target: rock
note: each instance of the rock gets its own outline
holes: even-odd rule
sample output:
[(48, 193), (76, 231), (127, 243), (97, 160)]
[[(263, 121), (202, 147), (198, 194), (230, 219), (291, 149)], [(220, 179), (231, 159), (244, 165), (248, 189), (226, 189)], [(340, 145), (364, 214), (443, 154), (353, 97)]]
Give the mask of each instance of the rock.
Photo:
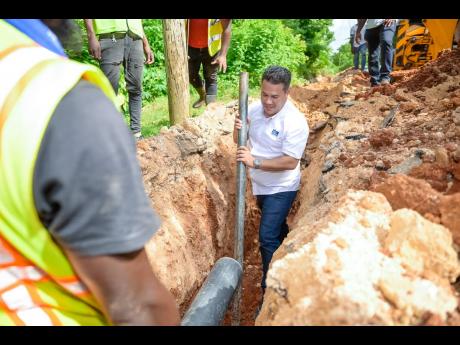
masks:
[(399, 108), (399, 105), (398, 105), (394, 107), (387, 113), (389, 114), (385, 114), (385, 117), (381, 124), (380, 128), (384, 128), (387, 127), (393, 122), (397, 112)]
[(328, 122), (326, 121), (320, 121), (318, 122), (317, 122), (315, 126), (312, 128), (313, 132), (314, 132), (318, 131), (322, 129), (326, 126)]
[[(457, 308), (457, 299), (447, 280), (458, 272), (458, 264), (455, 258), (451, 261), (452, 248), (445, 233), (437, 238), (441, 230), (410, 210), (392, 212), (390, 205), (381, 194), (364, 191), (349, 191), (327, 216), (312, 224), (303, 231), (292, 233), (275, 253), (267, 277), (267, 286), (261, 311), (256, 320), (255, 325), (404, 325), (419, 324), (427, 312), (438, 315), (442, 321), (446, 321), (447, 315)], [(405, 237), (398, 235), (398, 215), (403, 212), (416, 221), (407, 224), (417, 226), (407, 246)], [(391, 232), (389, 243), (397, 258), (392, 258), (384, 247)], [(430, 273), (426, 277), (419, 274), (420, 262)], [(313, 229), (317, 235), (312, 238), (304, 235)], [(428, 239), (434, 239), (433, 248), (424, 248), (431, 244)], [(420, 253), (421, 247), (428, 250), (427, 254)], [(414, 273), (409, 265), (414, 262)], [(407, 254), (403, 248), (411, 248)], [(412, 228), (408, 228), (403, 231), (411, 232)], [(434, 257), (427, 256), (435, 251)]]
[(456, 162), (458, 162), (456, 163), (460, 162), (460, 148), (458, 148), (452, 155), (452, 159)]
[(425, 181), (404, 175), (396, 175), (390, 177), (383, 182), (378, 184), (371, 184), (369, 189), (383, 194), (392, 206), (393, 210), (397, 210), (403, 208), (407, 208), (412, 209), (418, 212), (422, 215), (430, 213), (436, 216), (440, 216), (439, 205), (442, 195), (434, 189)]
[(437, 147), (439, 148), (435, 149), (435, 162), (442, 166), (445, 166), (449, 164), (449, 160), (447, 150), (443, 147)]
[(401, 163), (396, 166), (392, 167), (388, 172), (388, 173), (393, 174), (408, 174), (413, 168), (422, 164), (423, 162), (420, 158), (419, 156), (415, 155), (408, 158)]
[(454, 104), (452, 105), (456, 107), (460, 106), (460, 97), (453, 97), (451, 100), (451, 102)]
[(410, 102), (404, 102), (400, 103), (399, 109), (404, 112), (411, 112), (417, 108), (418, 106), (418, 104), (412, 101), (408, 101)]
[(175, 137), (177, 144), (181, 152), (183, 157), (193, 154), (198, 153), (205, 151), (207, 146), (206, 142), (203, 138), (199, 137), (188, 131), (182, 129)]
[(354, 135), (349, 135), (345, 136), (345, 139), (352, 140), (359, 140), (365, 138), (366, 138), (366, 136), (362, 134), (352, 134)]
[(311, 162), (311, 156), (306, 152), (308, 151), (305, 151), (301, 159), (301, 162), (302, 166), (307, 167)]
[(376, 157), (375, 153), (371, 152), (366, 152), (363, 156), (363, 158), (367, 161), (373, 161), (377, 158)]
[(457, 112), (452, 115), (454, 115), (453, 117), (453, 121), (455, 125), (460, 126), (460, 113), (457, 113)]
[(341, 102), (339, 105), (339, 107), (342, 107), (347, 108), (352, 106), (357, 103), (354, 101), (344, 101), (346, 102)]
[(408, 269), (413, 273), (420, 276), (437, 276), (440, 280), (445, 279), (454, 283), (460, 272), (460, 268), (456, 253), (452, 245), (452, 235), (448, 229), (443, 226), (430, 222), (417, 213), (408, 209), (399, 209), (391, 215), (390, 222), (390, 229), (386, 238), (384, 248), (392, 257), (396, 257), (400, 259), (404, 267)]
[(380, 171), (386, 170), (387, 169), (384, 163), (382, 162), (384, 161), (378, 160), (375, 164), (375, 168)]
[(393, 96), (394, 99), (399, 102), (404, 102), (410, 100), (402, 93), (404, 92), (400, 89), (397, 89)]
[(335, 166), (332, 160), (327, 160), (324, 164), (322, 169), (322, 173), (326, 173), (332, 170)]
[(343, 151), (338, 157), (338, 159), (342, 162), (343, 162), (350, 158), (350, 157), (347, 153), (343, 153)]
[(454, 241), (458, 245), (460, 245), (460, 193), (456, 193), (456, 194), (445, 196), (444, 195), (439, 204), (439, 208), (441, 215), (441, 223), (447, 228), (451, 231)]
[(391, 145), (395, 136), (395, 132), (390, 129), (381, 129), (372, 133), (369, 138), (369, 141), (372, 146), (377, 148), (379, 147)]

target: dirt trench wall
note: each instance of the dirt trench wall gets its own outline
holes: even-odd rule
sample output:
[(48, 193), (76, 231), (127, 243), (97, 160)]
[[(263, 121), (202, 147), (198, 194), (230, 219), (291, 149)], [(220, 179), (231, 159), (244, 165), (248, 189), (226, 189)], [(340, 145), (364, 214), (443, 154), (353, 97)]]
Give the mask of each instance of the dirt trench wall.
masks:
[(160, 279), (172, 292), (181, 308), (182, 312), (206, 277), (215, 261), (222, 256), (232, 256), (235, 206), (235, 161), (228, 157), (234, 157), (235, 148), (231, 132), (234, 118), (224, 105), (214, 107), (210, 106), (203, 116), (189, 120), (183, 127), (175, 127), (163, 130), (159, 136), (138, 142), (138, 158), (140, 162), (145, 185), (153, 207), (162, 219), (161, 228), (148, 243), (146, 247), (152, 267)]

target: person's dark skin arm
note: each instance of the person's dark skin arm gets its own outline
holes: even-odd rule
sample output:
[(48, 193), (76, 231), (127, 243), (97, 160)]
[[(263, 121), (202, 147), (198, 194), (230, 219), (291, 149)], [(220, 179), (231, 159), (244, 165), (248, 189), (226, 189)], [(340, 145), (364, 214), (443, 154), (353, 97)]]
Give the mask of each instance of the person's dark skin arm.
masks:
[[(260, 169), (266, 171), (277, 171), (292, 170), (296, 168), (299, 160), (287, 155), (282, 156), (271, 159), (262, 160), (260, 165)], [(254, 166), (254, 158), (251, 154), (249, 148), (245, 146), (241, 146), (237, 148), (237, 161), (241, 161), (247, 166), (253, 168)], [(233, 134), (234, 142), (237, 143), (237, 135), (238, 131), (242, 126), (242, 122), (237, 116), (235, 119), (235, 124)]]
[(149, 43), (144, 30), (142, 26), (143, 35), (142, 39), (144, 52), (146, 59), (145, 64), (151, 65), (154, 61), (154, 56), (153, 52), (150, 47)]
[(222, 27), (223, 27), (222, 40), (222, 45), (220, 50), (217, 55), (217, 57), (210, 63), (212, 64), (216, 64), (216, 62), (219, 66), (219, 72), (221, 71), (226, 72), (227, 64), (226, 58), (228, 50), (230, 45), (231, 35), (231, 19), (221, 19)]
[(100, 44), (95, 34), (95, 32), (93, 26), (92, 19), (84, 19), (88, 40), (88, 46), (90, 54), (97, 60), (101, 60), (101, 49)]
[(178, 309), (174, 298), (158, 279), (153, 272), (144, 249), (128, 254), (95, 256), (84, 256), (65, 248), (65, 252), (76, 272), (100, 303), (107, 318), (113, 325), (179, 325), (180, 321)]

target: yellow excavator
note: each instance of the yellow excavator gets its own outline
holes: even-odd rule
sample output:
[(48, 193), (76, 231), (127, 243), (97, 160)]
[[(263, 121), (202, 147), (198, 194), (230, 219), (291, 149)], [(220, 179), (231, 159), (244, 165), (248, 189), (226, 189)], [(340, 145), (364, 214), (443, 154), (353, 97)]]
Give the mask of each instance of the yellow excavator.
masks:
[(393, 71), (410, 69), (419, 67), (427, 62), (437, 58), (443, 49), (450, 49), (455, 47), (454, 36), (460, 22), (458, 19), (401, 19), (398, 25), (396, 33), (395, 53), (393, 63)]

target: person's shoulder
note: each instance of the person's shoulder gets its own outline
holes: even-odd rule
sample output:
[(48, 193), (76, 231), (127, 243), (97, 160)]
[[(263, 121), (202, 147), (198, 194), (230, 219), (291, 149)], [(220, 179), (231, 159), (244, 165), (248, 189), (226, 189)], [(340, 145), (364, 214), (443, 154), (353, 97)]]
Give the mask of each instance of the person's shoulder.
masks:
[(294, 103), (291, 100), (287, 100), (286, 114), (289, 114), (289, 116), (286, 116), (286, 120), (292, 123), (303, 125), (307, 125), (308, 126), (307, 120), (304, 113), (302, 113)]

